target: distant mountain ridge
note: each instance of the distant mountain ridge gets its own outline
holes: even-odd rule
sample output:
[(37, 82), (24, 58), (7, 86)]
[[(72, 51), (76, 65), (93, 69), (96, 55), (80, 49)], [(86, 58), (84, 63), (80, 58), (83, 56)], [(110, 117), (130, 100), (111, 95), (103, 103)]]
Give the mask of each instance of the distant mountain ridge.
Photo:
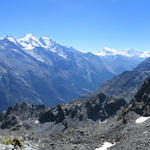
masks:
[(127, 101), (132, 99), (136, 93), (142, 85), (145, 80), (150, 76), (150, 57), (148, 58), (140, 64), (134, 69), (131, 71), (126, 71), (121, 74), (116, 76), (109, 80), (105, 83), (101, 85), (98, 91), (104, 92), (106, 94), (110, 96), (114, 96), (118, 98), (120, 97), (126, 99)]
[[(108, 71), (115, 75), (118, 74), (122, 73), (122, 72), (127, 70), (131, 70), (134, 68), (144, 60), (148, 57), (150, 56), (150, 52), (149, 51), (145, 51), (132, 48), (129, 48), (124, 50), (120, 50), (112, 49), (108, 47), (105, 47), (104, 49), (99, 52), (97, 52), (91, 53), (99, 57), (101, 61)], [(42, 58), (43, 52), (41, 53), (39, 50), (37, 51), (34, 49), (41, 48), (47, 49), (47, 51), (50, 51), (56, 54), (65, 59), (67, 59), (67, 57), (68, 53), (62, 49), (66, 48), (67, 50), (76, 51), (74, 48), (70, 47), (66, 47), (59, 44), (49, 38), (44, 36), (40, 37), (37, 37), (32, 34), (26, 34), (23, 38), (17, 39), (14, 38), (10, 36), (5, 37), (12, 42), (13, 42), (22, 48), (25, 52), (29, 54), (33, 57), (39, 61), (48, 63), (49, 62), (52, 66), (52, 61), (51, 61), (48, 59), (45, 60), (45, 55), (43, 59), (43, 56)], [(84, 53), (87, 54), (89, 53)]]
[(121, 50), (113, 49), (108, 47), (104, 47), (104, 49), (98, 52), (93, 53), (99, 56), (108, 56), (112, 55), (116, 56), (114, 55), (119, 55), (131, 57), (139, 57), (143, 58), (150, 57), (150, 51), (139, 50), (134, 48), (128, 48)]
[(149, 51), (145, 51), (132, 48), (125, 49), (121, 50), (118, 50), (107, 47), (104, 48), (104, 49), (98, 52), (94, 53), (96, 55), (100, 57), (103, 63), (107, 69), (115, 74), (119, 74), (123, 72), (124, 71), (128, 71), (133, 69), (134, 68), (148, 57), (150, 57), (150, 53)]
[[(32, 34), (27, 34), (22, 38), (16, 39), (11, 36), (7, 36), (3, 38), (0, 38), (1, 39), (7, 38), (8, 40), (17, 44), (21, 45), (23, 49), (28, 50), (34, 49), (36, 47), (41, 47), (50, 49), (52, 50), (50, 51), (57, 52), (53, 49), (51, 48), (55, 47), (57, 45), (62, 46), (60, 45), (54, 41), (53, 41), (48, 37), (45, 36), (37, 37)], [(106, 57), (111, 56), (118, 56), (133, 57), (145, 58), (150, 57), (150, 52), (148, 51), (140, 50), (133, 48), (128, 48), (121, 50), (113, 49), (108, 47), (104, 47), (104, 49), (103, 49), (98, 52), (93, 52), (93, 54), (94, 54), (101, 57), (102, 56)]]

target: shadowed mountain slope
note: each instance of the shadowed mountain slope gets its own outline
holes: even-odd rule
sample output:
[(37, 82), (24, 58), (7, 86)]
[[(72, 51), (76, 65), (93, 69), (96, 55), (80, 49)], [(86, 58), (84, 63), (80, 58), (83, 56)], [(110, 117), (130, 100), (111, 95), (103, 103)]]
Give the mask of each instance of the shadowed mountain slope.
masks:
[(107, 83), (102, 84), (98, 91), (104, 92), (105, 94), (110, 96), (114, 96), (118, 98), (120, 97), (125, 99), (126, 100), (131, 100), (134, 96), (138, 90), (142, 85), (145, 79), (147, 79), (150, 75), (150, 58), (148, 58), (144, 61), (134, 69), (132, 71), (128, 71), (124, 72), (121, 74), (114, 77), (106, 82)]

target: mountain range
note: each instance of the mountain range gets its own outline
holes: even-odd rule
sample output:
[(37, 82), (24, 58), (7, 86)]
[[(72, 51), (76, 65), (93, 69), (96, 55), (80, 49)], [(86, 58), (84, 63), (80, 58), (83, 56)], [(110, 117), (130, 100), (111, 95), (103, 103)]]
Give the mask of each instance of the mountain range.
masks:
[[(141, 52), (137, 50), (126, 50), (126, 54), (123, 52), (118, 52), (105, 47), (102, 51), (106, 53), (104, 54), (83, 53), (72, 48), (62, 46), (45, 37), (38, 38), (30, 34), (18, 40), (8, 36), (0, 40), (0, 102), (1, 110), (8, 109), (0, 113), (0, 133), (1, 137), (0, 144), (0, 148), (7, 149), (9, 145), (4, 142), (8, 136), (12, 137), (19, 136), (25, 144), (25, 149), (42, 150), (47, 150), (51, 149), (58, 150), (99, 150), (103, 149), (120, 150), (135, 150), (140, 149), (145, 150), (149, 149), (150, 115), (149, 107), (150, 95), (150, 58), (147, 52)], [(78, 99), (68, 102), (82, 93), (95, 89), (95, 88), (101, 85), (99, 89), (95, 91), (88, 97), (84, 100)], [(126, 68), (131, 71), (122, 72)], [(132, 65), (128, 64), (131, 60)], [(116, 75), (120, 72), (122, 74)], [(50, 107), (43, 105), (50, 105)]]
[(95, 53), (94, 54), (100, 57), (103, 63), (109, 71), (113, 72), (116, 75), (122, 73), (122, 72), (132, 70), (134, 68), (143, 61), (146, 59), (144, 58), (150, 57), (150, 53), (149, 51), (145, 51), (132, 48), (125, 49), (121, 50), (112, 49), (108, 47), (105, 47), (104, 49), (99, 52)]
[(21, 101), (26, 101), (35, 104), (43, 104), (52, 106), (58, 104), (70, 101), (75, 98), (82, 94), (84, 94), (96, 89), (103, 83), (115, 75), (120, 73), (126, 70), (131, 70), (144, 60), (148, 55), (147, 53), (136, 50), (136, 53), (131, 53), (132, 49), (127, 51), (128, 55), (123, 53), (109, 52), (113, 50), (106, 48), (102, 51), (108, 54), (101, 56), (94, 53), (85, 53), (78, 51), (75, 48), (63, 46), (57, 43), (46, 37), (36, 37), (32, 34), (28, 34), (23, 37), (24, 38), (16, 39), (10, 36), (5, 37), (0, 39), (0, 100), (1, 110), (6, 108), (11, 105)]

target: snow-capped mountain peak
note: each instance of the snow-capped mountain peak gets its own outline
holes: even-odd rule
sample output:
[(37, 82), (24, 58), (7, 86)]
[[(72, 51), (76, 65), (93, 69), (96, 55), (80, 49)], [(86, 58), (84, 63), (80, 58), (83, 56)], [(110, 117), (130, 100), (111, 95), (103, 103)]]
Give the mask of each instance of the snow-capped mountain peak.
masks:
[(118, 55), (130, 57), (139, 57), (143, 58), (150, 57), (150, 51), (139, 50), (134, 48), (129, 48), (121, 50), (113, 49), (108, 47), (104, 47), (104, 49), (98, 52), (96, 52), (93, 54), (100, 56), (114, 56)]
[(135, 56), (143, 58), (150, 57), (150, 51), (139, 50), (134, 48), (129, 48), (125, 49), (126, 53), (130, 56)]
[(39, 38), (35, 36), (32, 34), (28, 34), (23, 37), (24, 38), (18, 39), (18, 41), (24, 48), (25, 49), (29, 50), (35, 48), (35, 47), (39, 47), (50, 48), (53, 43), (48, 37), (41, 37)]
[(37, 46), (41, 46), (39, 41), (38, 38), (37, 39), (34, 35), (30, 34), (28, 34), (23, 37), (24, 38), (18, 39), (18, 41), (24, 48), (25, 49), (32, 49)]
[(26, 34), (22, 39), (22, 40), (26, 40), (27, 41), (33, 39), (33, 40), (37, 40), (36, 36), (35, 36), (32, 34)]
[[(1, 40), (6, 39), (12, 42), (17, 45), (21, 46), (24, 50), (31, 50), (35, 48), (36, 47), (42, 47), (56, 53), (56, 51), (60, 53), (61, 52), (61, 57), (63, 53), (61, 49), (62, 48), (56, 50), (56, 47), (59, 47), (59, 43), (58, 45), (55, 41), (54, 43), (50, 38), (44, 36), (40, 37), (37, 37), (32, 34), (26, 34), (23, 38), (17, 39), (17, 40), (11, 36), (7, 36), (3, 38), (0, 38)], [(100, 57), (111, 56), (116, 56), (120, 55), (121, 56), (132, 57), (136, 57), (145, 58), (150, 57), (150, 51), (139, 50), (134, 48), (129, 48), (121, 50), (116, 49), (108, 47), (104, 47), (101, 51), (97, 52), (94, 52), (94, 54), (100, 56)]]

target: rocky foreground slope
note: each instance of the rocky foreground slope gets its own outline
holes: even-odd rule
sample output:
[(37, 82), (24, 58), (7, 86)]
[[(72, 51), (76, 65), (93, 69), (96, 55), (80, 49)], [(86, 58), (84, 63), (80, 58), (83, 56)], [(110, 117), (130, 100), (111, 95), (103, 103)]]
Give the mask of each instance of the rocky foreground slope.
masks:
[[(69, 149), (73, 146), (78, 147), (84, 144), (80, 141), (84, 141), (88, 144), (87, 142), (90, 140), (90, 135), (93, 130), (93, 126), (97, 124), (101, 124), (101, 123), (106, 121), (106, 119), (114, 115), (117, 111), (123, 107), (127, 103), (122, 99), (115, 99), (111, 97), (108, 97), (101, 93), (96, 96), (92, 97), (88, 100), (83, 101), (79, 100), (69, 103), (59, 105), (55, 107), (46, 107), (43, 105), (31, 105), (27, 103), (19, 103), (12, 107), (9, 107), (7, 111), (2, 112), (0, 115), (0, 125), (1, 131), (5, 131), (5, 135), (9, 130), (13, 134), (19, 135), (23, 138), (28, 138), (32, 140), (36, 143), (39, 143), (40, 150), (42, 146), (47, 149), (57, 149), (62, 148), (63, 144), (65, 150)], [(85, 139), (89, 139), (86, 142)], [(92, 146), (95, 146), (94, 142)]]
[(17, 135), (21, 136), (24, 140), (29, 141), (34, 145), (34, 144), (38, 145), (37, 149), (42, 150), (102, 150), (102, 148), (113, 150), (149, 150), (150, 144), (150, 114), (149, 110), (150, 92), (150, 77), (143, 85), (134, 98), (128, 105), (124, 100), (120, 99), (115, 99), (111, 97), (108, 97), (101, 93), (98, 95), (88, 100), (82, 101), (79, 100), (74, 102), (56, 106), (52, 108), (48, 108), (42, 105), (38, 106), (30, 105), (26, 103), (21, 103), (9, 108), (8, 110), (0, 114), (0, 124), (1, 128), (0, 133), (2, 135)]

